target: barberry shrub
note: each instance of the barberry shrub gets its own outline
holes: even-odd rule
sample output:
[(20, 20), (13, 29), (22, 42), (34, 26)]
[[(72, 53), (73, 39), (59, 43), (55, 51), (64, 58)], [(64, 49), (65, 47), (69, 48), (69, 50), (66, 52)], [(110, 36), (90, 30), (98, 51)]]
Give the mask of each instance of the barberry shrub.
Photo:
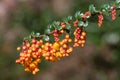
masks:
[[(73, 50), (73, 47), (79, 47), (77, 46), (84, 47), (86, 41), (86, 37), (87, 33), (85, 29), (88, 25), (88, 19), (94, 16), (98, 16), (98, 26), (101, 27), (103, 23), (103, 19), (104, 19), (103, 15), (106, 16), (111, 15), (113, 21), (114, 20), (116, 19), (116, 10), (119, 10), (120, 8), (120, 3), (117, 1), (116, 1), (110, 4), (106, 4), (102, 6), (100, 10), (97, 10), (94, 5), (90, 5), (89, 8), (89, 10), (84, 13), (80, 12), (81, 11), (76, 12), (74, 16), (69, 16), (62, 21), (57, 21), (53, 22), (50, 26), (49, 24), (46, 30), (45, 29), (45, 34), (36, 33), (32, 32), (29, 36), (25, 37), (23, 42), (21, 46), (16, 48), (18, 49), (16, 50), (20, 51), (20, 56), (16, 61), (16, 63), (23, 65), (25, 67), (25, 71), (30, 72), (35, 75), (40, 70), (38, 66), (39, 63), (41, 63), (41, 57), (44, 57), (46, 61), (54, 62), (61, 59), (61, 58), (69, 56)], [(51, 38), (54, 38), (54, 41), (51, 41)], [(72, 43), (74, 45), (69, 45)], [(72, 36), (69, 35), (72, 33)], [(74, 38), (71, 38), (72, 37)]]

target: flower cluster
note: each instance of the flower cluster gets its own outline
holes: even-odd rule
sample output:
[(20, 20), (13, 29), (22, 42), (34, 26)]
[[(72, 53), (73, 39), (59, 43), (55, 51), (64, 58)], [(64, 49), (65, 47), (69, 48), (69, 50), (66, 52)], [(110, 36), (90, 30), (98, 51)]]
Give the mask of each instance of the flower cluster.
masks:
[(53, 61), (60, 60), (60, 58), (67, 56), (69, 56), (72, 51), (72, 47), (69, 46), (69, 43), (72, 42), (72, 39), (70, 39), (69, 35), (66, 34), (65, 36), (65, 40), (64, 38), (63, 40), (52, 43), (50, 43), (48, 42), (43, 44), (43, 41), (42, 40), (38, 40), (35, 38), (34, 38), (30, 41), (27, 40), (23, 42), (23, 43), (22, 47), (18, 47), (17, 50), (20, 50), (21, 48), (20, 57), (20, 58), (16, 60), (16, 63), (21, 64), (25, 67), (25, 71), (30, 72), (32, 72), (32, 74), (36, 74), (39, 70), (38, 65), (39, 62), (40, 64), (41, 60), (40, 58), (43, 57), (48, 61), (55, 62)]
[[(115, 2), (115, 3), (111, 5), (107, 4), (102, 7), (101, 10), (96, 10), (95, 6), (94, 5), (90, 5), (89, 7), (89, 11), (88, 11), (84, 13), (79, 12), (81, 11), (76, 12), (74, 18), (73, 16), (69, 16), (62, 21), (63, 22), (57, 21), (53, 22), (52, 24), (48, 26), (46, 31), (44, 32), (46, 33), (41, 35), (39, 32), (38, 34), (32, 33), (26, 38), (25, 38), (23, 43), (22, 46), (17, 48), (18, 51), (20, 51), (20, 56), (16, 61), (16, 63), (23, 65), (25, 67), (25, 71), (30, 72), (33, 74), (35, 74), (39, 71), (38, 64), (39, 63), (41, 63), (41, 57), (48, 61), (54, 62), (61, 59), (62, 58), (71, 55), (69, 54), (73, 51), (73, 47), (78, 47), (76, 46), (84, 47), (86, 40), (86, 33), (85, 29), (88, 25), (88, 19), (92, 17), (93, 16), (97, 15), (98, 17), (98, 26), (100, 27), (102, 25), (103, 21), (103, 15), (106, 14), (112, 13), (112, 20), (115, 20), (116, 18), (116, 10), (119, 9), (120, 9), (120, 4), (119, 2)], [(74, 37), (72, 41), (72, 39), (69, 35), (69, 33), (72, 33)], [(51, 36), (49, 35), (52, 35), (52, 39), (54, 36), (54, 40), (52, 41), (50, 41)], [(72, 43), (71, 46), (68, 44)]]
[(72, 38), (71, 40), (68, 34), (67, 36), (66, 34), (65, 39), (63, 39), (60, 43), (61, 45), (60, 52), (62, 55), (63, 56), (69, 56), (69, 55), (72, 51), (73, 50), (72, 47), (69, 46), (69, 43), (72, 42)]
[(66, 24), (65, 22), (61, 22), (61, 25), (63, 29), (65, 28)]
[(116, 6), (114, 5), (111, 12), (112, 14), (112, 20), (115, 20), (116, 18)]
[(69, 55), (72, 51), (72, 47), (69, 46), (69, 43), (73, 40), (70, 39), (69, 35), (67, 35), (64, 37), (66, 38), (61, 41), (56, 42), (52, 43), (46, 43), (43, 45), (42, 46), (42, 56), (46, 58), (45, 59), (49, 61), (53, 61), (53, 62), (60, 59), (61, 58), (65, 56), (69, 56)]
[(73, 26), (76, 27), (78, 26), (78, 18), (77, 20), (73, 22)]
[(85, 13), (82, 18), (84, 22), (85, 21), (86, 21), (87, 18), (90, 17), (91, 13), (92, 12), (89, 11), (85, 12)]
[[(20, 58), (16, 60), (16, 63), (23, 64), (21, 65), (25, 66), (25, 71), (32, 72), (32, 74), (36, 74), (39, 70), (38, 66), (37, 66), (39, 62), (40, 64), (41, 60), (40, 58), (42, 54), (41, 55), (42, 52), (40, 48), (38, 47), (42, 45), (42, 40), (38, 41), (34, 38), (35, 39), (32, 39), (31, 43), (27, 40), (23, 42), (21, 49), (22, 47), (22, 49), (20, 53)], [(18, 47), (17, 50), (20, 50), (20, 47)]]
[(75, 29), (74, 34), (75, 38), (74, 39), (74, 47), (75, 47), (79, 46), (84, 47), (85, 42), (86, 38), (86, 33), (87, 32), (83, 31), (82, 26), (81, 28), (79, 27)]
[(54, 35), (54, 39), (57, 43), (59, 41), (59, 37), (61, 33), (59, 30), (54, 30), (53, 35)]
[(103, 15), (101, 11), (98, 16), (98, 25), (100, 28), (103, 22)]

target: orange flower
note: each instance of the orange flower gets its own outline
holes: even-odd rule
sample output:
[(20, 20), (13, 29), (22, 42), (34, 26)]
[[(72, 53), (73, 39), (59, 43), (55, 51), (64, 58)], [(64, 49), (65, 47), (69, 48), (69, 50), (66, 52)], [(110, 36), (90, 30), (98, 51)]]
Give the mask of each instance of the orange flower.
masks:
[(116, 6), (114, 4), (111, 12), (112, 14), (112, 20), (115, 20), (116, 18)]
[(103, 15), (101, 11), (98, 16), (98, 25), (100, 28), (103, 22)]

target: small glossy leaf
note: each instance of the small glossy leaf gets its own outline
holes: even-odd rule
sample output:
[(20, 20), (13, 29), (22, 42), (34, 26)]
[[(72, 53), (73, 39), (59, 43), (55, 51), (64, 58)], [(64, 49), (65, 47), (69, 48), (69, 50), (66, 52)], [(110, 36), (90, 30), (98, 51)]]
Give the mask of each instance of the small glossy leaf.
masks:
[(58, 21), (57, 20), (55, 24), (57, 25), (60, 25), (60, 22)]
[(34, 36), (39, 37), (40, 35), (40, 33), (36, 33), (36, 35)]
[(103, 10), (107, 11), (112, 7), (108, 4), (104, 4), (106, 5), (101, 6), (101, 9), (105, 9)]
[(79, 14), (80, 16), (80, 11), (79, 11), (75, 13), (75, 18), (78, 18)]
[(30, 34), (27, 38), (31, 39), (32, 37)]
[(110, 6), (111, 6), (118, 4), (114, 1), (113, 0), (110, 4)]
[(109, 12), (104, 9), (102, 9), (102, 13), (107, 16), (111, 15), (110, 14)]
[(50, 41), (49, 36), (45, 36), (42, 38), (46, 41), (49, 41), (49, 39)]
[(61, 30), (62, 28), (62, 26), (58, 26), (57, 30)]
[(52, 24), (52, 25), (56, 30), (60, 24), (60, 22), (58, 21), (54, 21)]
[(81, 12), (79, 11), (75, 13), (75, 18), (77, 19), (81, 19), (82, 18), (84, 14), (83, 13), (79, 13)]
[(59, 21), (55, 21), (51, 24), (54, 26), (56, 26), (60, 25), (60, 22)]
[(120, 2), (120, 0), (116, 0), (115, 3), (119, 4)]
[(24, 41), (27, 40), (29, 39), (26, 37), (24, 37)]
[(85, 23), (84, 21), (83, 27), (87, 27), (88, 25), (88, 21), (86, 21)]
[(49, 29), (53, 27), (50, 25), (48, 25), (47, 28), (49, 28)]
[(90, 5), (89, 7), (89, 11), (92, 13), (98, 12), (100, 11), (97, 11), (94, 5)]
[(35, 32), (31, 32), (30, 36), (33, 37), (35, 37)]
[(70, 30), (71, 28), (71, 26), (70, 25), (66, 25), (66, 29)]
[(78, 26), (83, 26), (84, 22), (83, 21), (79, 21), (78, 24)]
[(47, 34), (51, 32), (51, 30), (50, 29), (46, 29), (45, 32), (45, 34)]
[(63, 19), (63, 23), (64, 21), (67, 25), (71, 20), (72, 22), (73, 17), (72, 16), (68, 16), (68, 17)]
[(69, 22), (70, 21), (72, 20), (72, 16), (69, 16), (67, 17)]
[(65, 19), (64, 17), (63, 22), (68, 23), (68, 21), (66, 17)]
[(120, 8), (120, 2), (115, 6), (118, 8)]
[(55, 29), (52, 25), (48, 25), (47, 28), (48, 30), (49, 28), (48, 32), (50, 30), (51, 31)]

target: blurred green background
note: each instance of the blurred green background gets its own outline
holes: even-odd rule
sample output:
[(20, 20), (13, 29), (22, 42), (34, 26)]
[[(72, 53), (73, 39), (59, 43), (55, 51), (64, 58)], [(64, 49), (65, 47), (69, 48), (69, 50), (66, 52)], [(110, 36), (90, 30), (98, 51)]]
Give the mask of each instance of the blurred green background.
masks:
[(73, 52), (70, 57), (64, 58), (63, 59), (59, 61), (54, 63), (50, 63), (46, 61), (44, 61), (40, 64), (40, 68), (41, 70), (38, 74), (34, 76), (30, 73), (24, 72), (24, 67), (20, 66), (22, 65), (15, 64), (15, 60), (19, 57), (19, 53), (16, 51), (16, 47), (20, 45), (21, 45), (22, 42), (24, 37), (30, 34), (31, 30), (32, 31), (43, 33), (46, 28), (46, 26), (56, 20), (60, 20), (65, 17), (69, 15), (73, 15), (76, 11), (80, 10), (83, 12), (87, 11), (90, 4), (93, 4), (99, 9), (102, 4), (108, 3), (112, 0), (0, 0), (0, 80), (120, 80), (120, 17), (118, 17), (120, 13), (120, 12), (117, 12), (117, 18), (116, 21), (112, 22), (111, 17), (105, 17), (104, 20), (103, 24), (101, 28), (98, 28), (97, 23), (97, 17), (90, 19), (89, 24), (89, 25), (86, 29), (88, 34), (87, 35), (87, 42), (84, 48), (75, 48)]

